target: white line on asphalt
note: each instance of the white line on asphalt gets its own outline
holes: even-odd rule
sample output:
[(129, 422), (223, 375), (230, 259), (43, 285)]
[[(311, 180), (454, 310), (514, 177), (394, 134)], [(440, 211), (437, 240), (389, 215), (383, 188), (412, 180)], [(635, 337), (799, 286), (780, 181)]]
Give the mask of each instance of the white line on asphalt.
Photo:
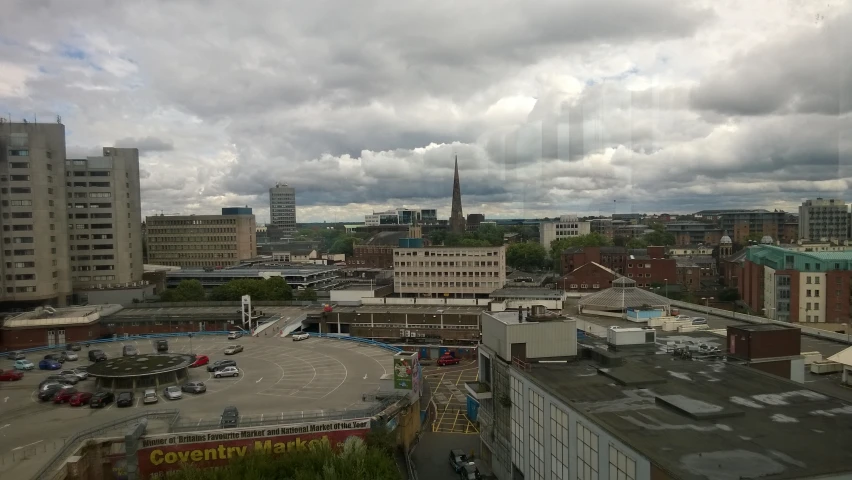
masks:
[(363, 378), (365, 380), (366, 380), (368, 376), (366, 373)]
[(262, 423), (264, 415), (265, 414), (261, 414), (261, 419), (260, 419)]
[(10, 426), (10, 424), (7, 424), (1, 427), (0, 426), (0, 430), (1, 430)]
[(4, 398), (4, 403), (8, 402), (8, 399), (11, 398), (7, 396), (7, 397)]
[(262, 381), (263, 377), (262, 377), (255, 382), (256, 383), (260, 383), (258, 382)]
[(20, 450), (29, 446), (31, 446), (42, 442), (44, 440), (40, 440), (35, 442), (14, 448), (14, 449), (11, 450), (14, 451)]
[(201, 422), (202, 424), (203, 418), (202, 418), (200, 419), (199, 420), (197, 426), (200, 426)]

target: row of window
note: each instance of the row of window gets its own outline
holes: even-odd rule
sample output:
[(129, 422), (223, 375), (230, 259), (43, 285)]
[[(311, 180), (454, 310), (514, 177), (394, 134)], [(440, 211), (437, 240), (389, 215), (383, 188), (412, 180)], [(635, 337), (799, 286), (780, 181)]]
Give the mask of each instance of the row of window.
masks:
[[(237, 253), (210, 253), (206, 254), (198, 253), (171, 253), (153, 252), (149, 246), (149, 260), (155, 258), (159, 260), (162, 259), (207, 259), (215, 258), (226, 259), (237, 259)], [(203, 264), (198, 266), (204, 266)]]
[[(185, 229), (187, 228), (174, 229), (152, 228), (149, 223), (146, 227), (150, 239), (153, 240), (155, 235), (174, 234), (178, 234), (182, 236), (189, 235), (193, 235), (217, 233), (236, 233), (237, 231), (236, 227), (224, 228), (199, 228)], [(157, 241), (176, 241), (167, 239), (183, 238), (181, 237), (165, 237), (166, 239), (160, 240)]]
[(192, 226), (215, 225), (236, 225), (237, 220), (232, 218), (206, 219), (171, 220), (165, 220), (155, 217), (148, 217), (148, 225), (156, 227), (163, 226)]
[(109, 239), (113, 239), (113, 234), (81, 234), (77, 235), (69, 235), (69, 241), (80, 240), (84, 240), (95, 239), (100, 240)]
[[(96, 209), (100, 208), (111, 209), (112, 207), (112, 203), (68, 203), (67, 206), (68, 209)], [(126, 208), (130, 208), (130, 204), (128, 203)]]
[[(471, 249), (461, 251), (452, 249), (444, 251), (445, 250), (427, 250), (422, 252), (424, 257), (470, 257), (493, 256), (499, 256), (499, 252), (495, 251), (486, 251), (482, 250), (483, 247), (476, 247), (480, 249), (471, 248)], [(406, 248), (394, 250), (394, 256), (418, 256), (418, 251)]]
[(193, 243), (216, 242), (236, 242), (238, 237), (228, 235), (206, 236), (192, 236), (170, 237), (152, 237), (149, 230), (148, 235), (148, 243)]
[(111, 281), (115, 280), (115, 275), (101, 275), (99, 276), (82, 276), (76, 277), (72, 276), (72, 281), (75, 282), (104, 281)]
[(492, 271), (484, 272), (447, 272), (442, 271), (438, 272), (395, 272), (395, 277), (499, 277), (500, 273)]
[(114, 265), (93, 265), (95, 266), (87, 265), (82, 265), (78, 266), (71, 266), (71, 272), (80, 271), (78, 272), (87, 271), (111, 271), (115, 270)]
[(87, 261), (94, 260), (92, 261), (105, 260), (114, 260), (114, 254), (105, 254), (103, 255), (86, 255), (70, 256), (70, 261)]
[(197, 251), (229, 251), (238, 250), (237, 245), (235, 244), (210, 244), (200, 243), (202, 244), (178, 245), (155, 245), (149, 244), (148, 248), (149, 252), (176, 251), (174, 250)]
[(460, 288), (481, 288), (492, 287), (497, 288), (500, 284), (500, 282), (395, 282), (395, 287), (406, 288), (404, 287), (417, 288), (437, 288), (441, 287)]
[(501, 265), (501, 262), (495, 261), (443, 261), (433, 262), (429, 261), (425, 262), (399, 261), (395, 261), (393, 265), (400, 267), (497, 267)]
[(19, 281), (36, 280), (36, 275), (34, 274), (18, 274), (14, 275), (8, 274), (5, 277), (7, 281), (12, 281), (13, 279)]
[(113, 244), (95, 244), (91, 245), (69, 245), (69, 250), (72, 251), (105, 250), (113, 250), (114, 248)]
[(68, 192), (67, 196), (70, 198), (80, 199), (85, 198), (111, 198), (111, 192)]
[(97, 219), (112, 219), (112, 213), (82, 213), (70, 214), (69, 212), (68, 217), (69, 220), (76, 219), (84, 219), (88, 218)]
[(109, 182), (66, 182), (66, 187), (81, 188), (91, 187), (100, 188), (109, 188), (112, 184)]

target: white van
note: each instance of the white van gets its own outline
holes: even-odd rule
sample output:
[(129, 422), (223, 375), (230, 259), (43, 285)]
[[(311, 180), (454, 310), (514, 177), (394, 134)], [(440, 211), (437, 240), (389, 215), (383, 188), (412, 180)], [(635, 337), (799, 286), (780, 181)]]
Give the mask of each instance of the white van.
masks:
[(143, 403), (146, 404), (153, 403), (157, 403), (158, 401), (158, 397), (155, 389), (147, 389), (144, 391), (143, 398)]

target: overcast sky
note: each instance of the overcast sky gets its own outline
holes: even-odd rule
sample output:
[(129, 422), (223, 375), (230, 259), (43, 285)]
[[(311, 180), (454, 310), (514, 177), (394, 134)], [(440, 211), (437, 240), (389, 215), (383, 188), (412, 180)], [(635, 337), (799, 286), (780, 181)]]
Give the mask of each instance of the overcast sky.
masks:
[(278, 180), (297, 188), (298, 221), (362, 220), (365, 213), (395, 207), (438, 208), (440, 218), (449, 216), (454, 155), (459, 159), (465, 213), (483, 213), (488, 217), (525, 217), (622, 212), (694, 212), (702, 209), (744, 207), (794, 210), (805, 197), (845, 197), (852, 178), (852, 44), (852, 6), (838, 0), (626, 0), (619, 2), (552, 0), (362, 1), (4, 0), (0, 14), (0, 110), (16, 121), (37, 114), (40, 122), (60, 115), (66, 127), (69, 156), (95, 155), (102, 146), (136, 146), (141, 151), (143, 213), (217, 213), (222, 206), (252, 206), (261, 222), (268, 220), (268, 188)]

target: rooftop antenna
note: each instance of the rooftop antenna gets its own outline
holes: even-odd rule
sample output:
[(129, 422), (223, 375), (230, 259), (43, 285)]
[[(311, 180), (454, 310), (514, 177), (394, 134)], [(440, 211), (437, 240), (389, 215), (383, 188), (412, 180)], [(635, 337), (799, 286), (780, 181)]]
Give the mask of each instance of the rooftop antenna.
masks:
[(59, 115), (57, 115), (56, 118), (56, 122), (59, 124), (63, 123), (62, 122), (61, 116)]

